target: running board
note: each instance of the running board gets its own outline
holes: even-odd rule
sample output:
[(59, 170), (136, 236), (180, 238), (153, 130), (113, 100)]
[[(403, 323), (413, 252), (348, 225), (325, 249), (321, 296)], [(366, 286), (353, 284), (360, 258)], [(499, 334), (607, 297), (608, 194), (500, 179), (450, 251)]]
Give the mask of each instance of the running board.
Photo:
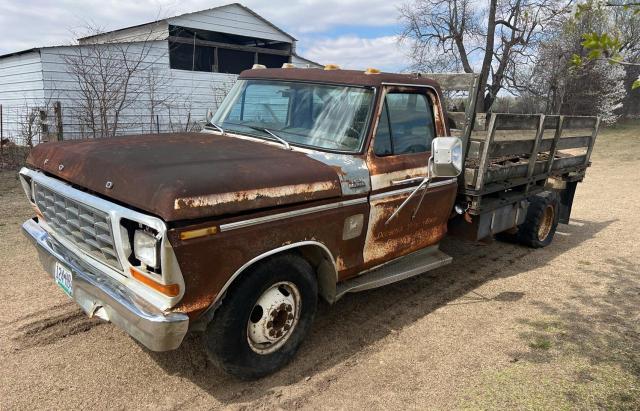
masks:
[(420, 250), (364, 273), (354, 278), (345, 281), (337, 285), (335, 301), (343, 297), (346, 293), (357, 292), (376, 288), (418, 275), (451, 263), (452, 257), (439, 250), (437, 245)]

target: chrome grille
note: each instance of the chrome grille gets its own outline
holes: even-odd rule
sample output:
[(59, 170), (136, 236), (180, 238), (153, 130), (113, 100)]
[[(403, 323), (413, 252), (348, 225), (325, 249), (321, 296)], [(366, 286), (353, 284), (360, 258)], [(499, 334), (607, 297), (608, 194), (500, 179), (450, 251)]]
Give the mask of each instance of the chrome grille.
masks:
[(63, 196), (46, 187), (35, 184), (34, 196), (36, 204), (43, 215), (47, 224), (58, 234), (94, 258), (116, 269), (121, 269), (116, 250), (109, 215), (106, 213)]

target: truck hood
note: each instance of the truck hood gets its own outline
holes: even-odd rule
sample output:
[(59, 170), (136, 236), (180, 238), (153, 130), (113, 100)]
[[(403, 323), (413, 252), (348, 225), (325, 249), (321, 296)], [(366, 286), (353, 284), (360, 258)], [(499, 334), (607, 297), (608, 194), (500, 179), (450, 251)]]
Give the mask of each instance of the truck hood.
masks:
[(27, 160), (28, 165), (46, 172), (73, 184), (171, 221), (240, 213), (246, 211), (341, 196), (340, 179), (335, 169), (302, 153), (288, 150), (265, 142), (206, 133), (176, 133), (167, 134), (131, 136), (103, 139), (39, 144), (32, 150)]

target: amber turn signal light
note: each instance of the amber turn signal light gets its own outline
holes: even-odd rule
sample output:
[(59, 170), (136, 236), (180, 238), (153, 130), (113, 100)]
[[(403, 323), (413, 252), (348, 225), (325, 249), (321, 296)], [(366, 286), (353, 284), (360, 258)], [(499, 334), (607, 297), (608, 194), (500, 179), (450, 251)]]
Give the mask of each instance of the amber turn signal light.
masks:
[(190, 230), (184, 231), (180, 233), (180, 239), (185, 240), (202, 237), (215, 234), (218, 232), (218, 228), (215, 226), (210, 226), (212, 227), (207, 227), (199, 229)]
[(137, 270), (131, 266), (130, 271), (133, 278), (155, 290), (169, 297), (175, 297), (179, 295), (180, 291), (178, 284), (173, 284), (167, 285), (159, 283), (148, 277)]

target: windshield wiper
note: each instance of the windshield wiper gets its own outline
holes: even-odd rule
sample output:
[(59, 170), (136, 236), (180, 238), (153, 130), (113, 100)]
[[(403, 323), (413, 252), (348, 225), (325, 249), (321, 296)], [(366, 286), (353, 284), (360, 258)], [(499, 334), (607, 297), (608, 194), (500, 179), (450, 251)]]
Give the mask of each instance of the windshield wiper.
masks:
[(267, 128), (263, 128), (263, 131), (267, 132), (269, 134), (284, 145), (287, 150), (292, 150), (292, 149), (289, 143), (285, 140), (274, 133), (268, 129)]
[(213, 128), (217, 129), (220, 133), (224, 135), (225, 134), (225, 130), (223, 128), (216, 124), (210, 121), (207, 121), (204, 127), (207, 128)]
[(292, 149), (289, 143), (285, 140), (267, 128), (249, 125), (245, 124), (241, 124), (241, 125), (258, 131), (262, 131), (267, 133), (279, 142), (284, 145), (287, 150), (292, 150)]

